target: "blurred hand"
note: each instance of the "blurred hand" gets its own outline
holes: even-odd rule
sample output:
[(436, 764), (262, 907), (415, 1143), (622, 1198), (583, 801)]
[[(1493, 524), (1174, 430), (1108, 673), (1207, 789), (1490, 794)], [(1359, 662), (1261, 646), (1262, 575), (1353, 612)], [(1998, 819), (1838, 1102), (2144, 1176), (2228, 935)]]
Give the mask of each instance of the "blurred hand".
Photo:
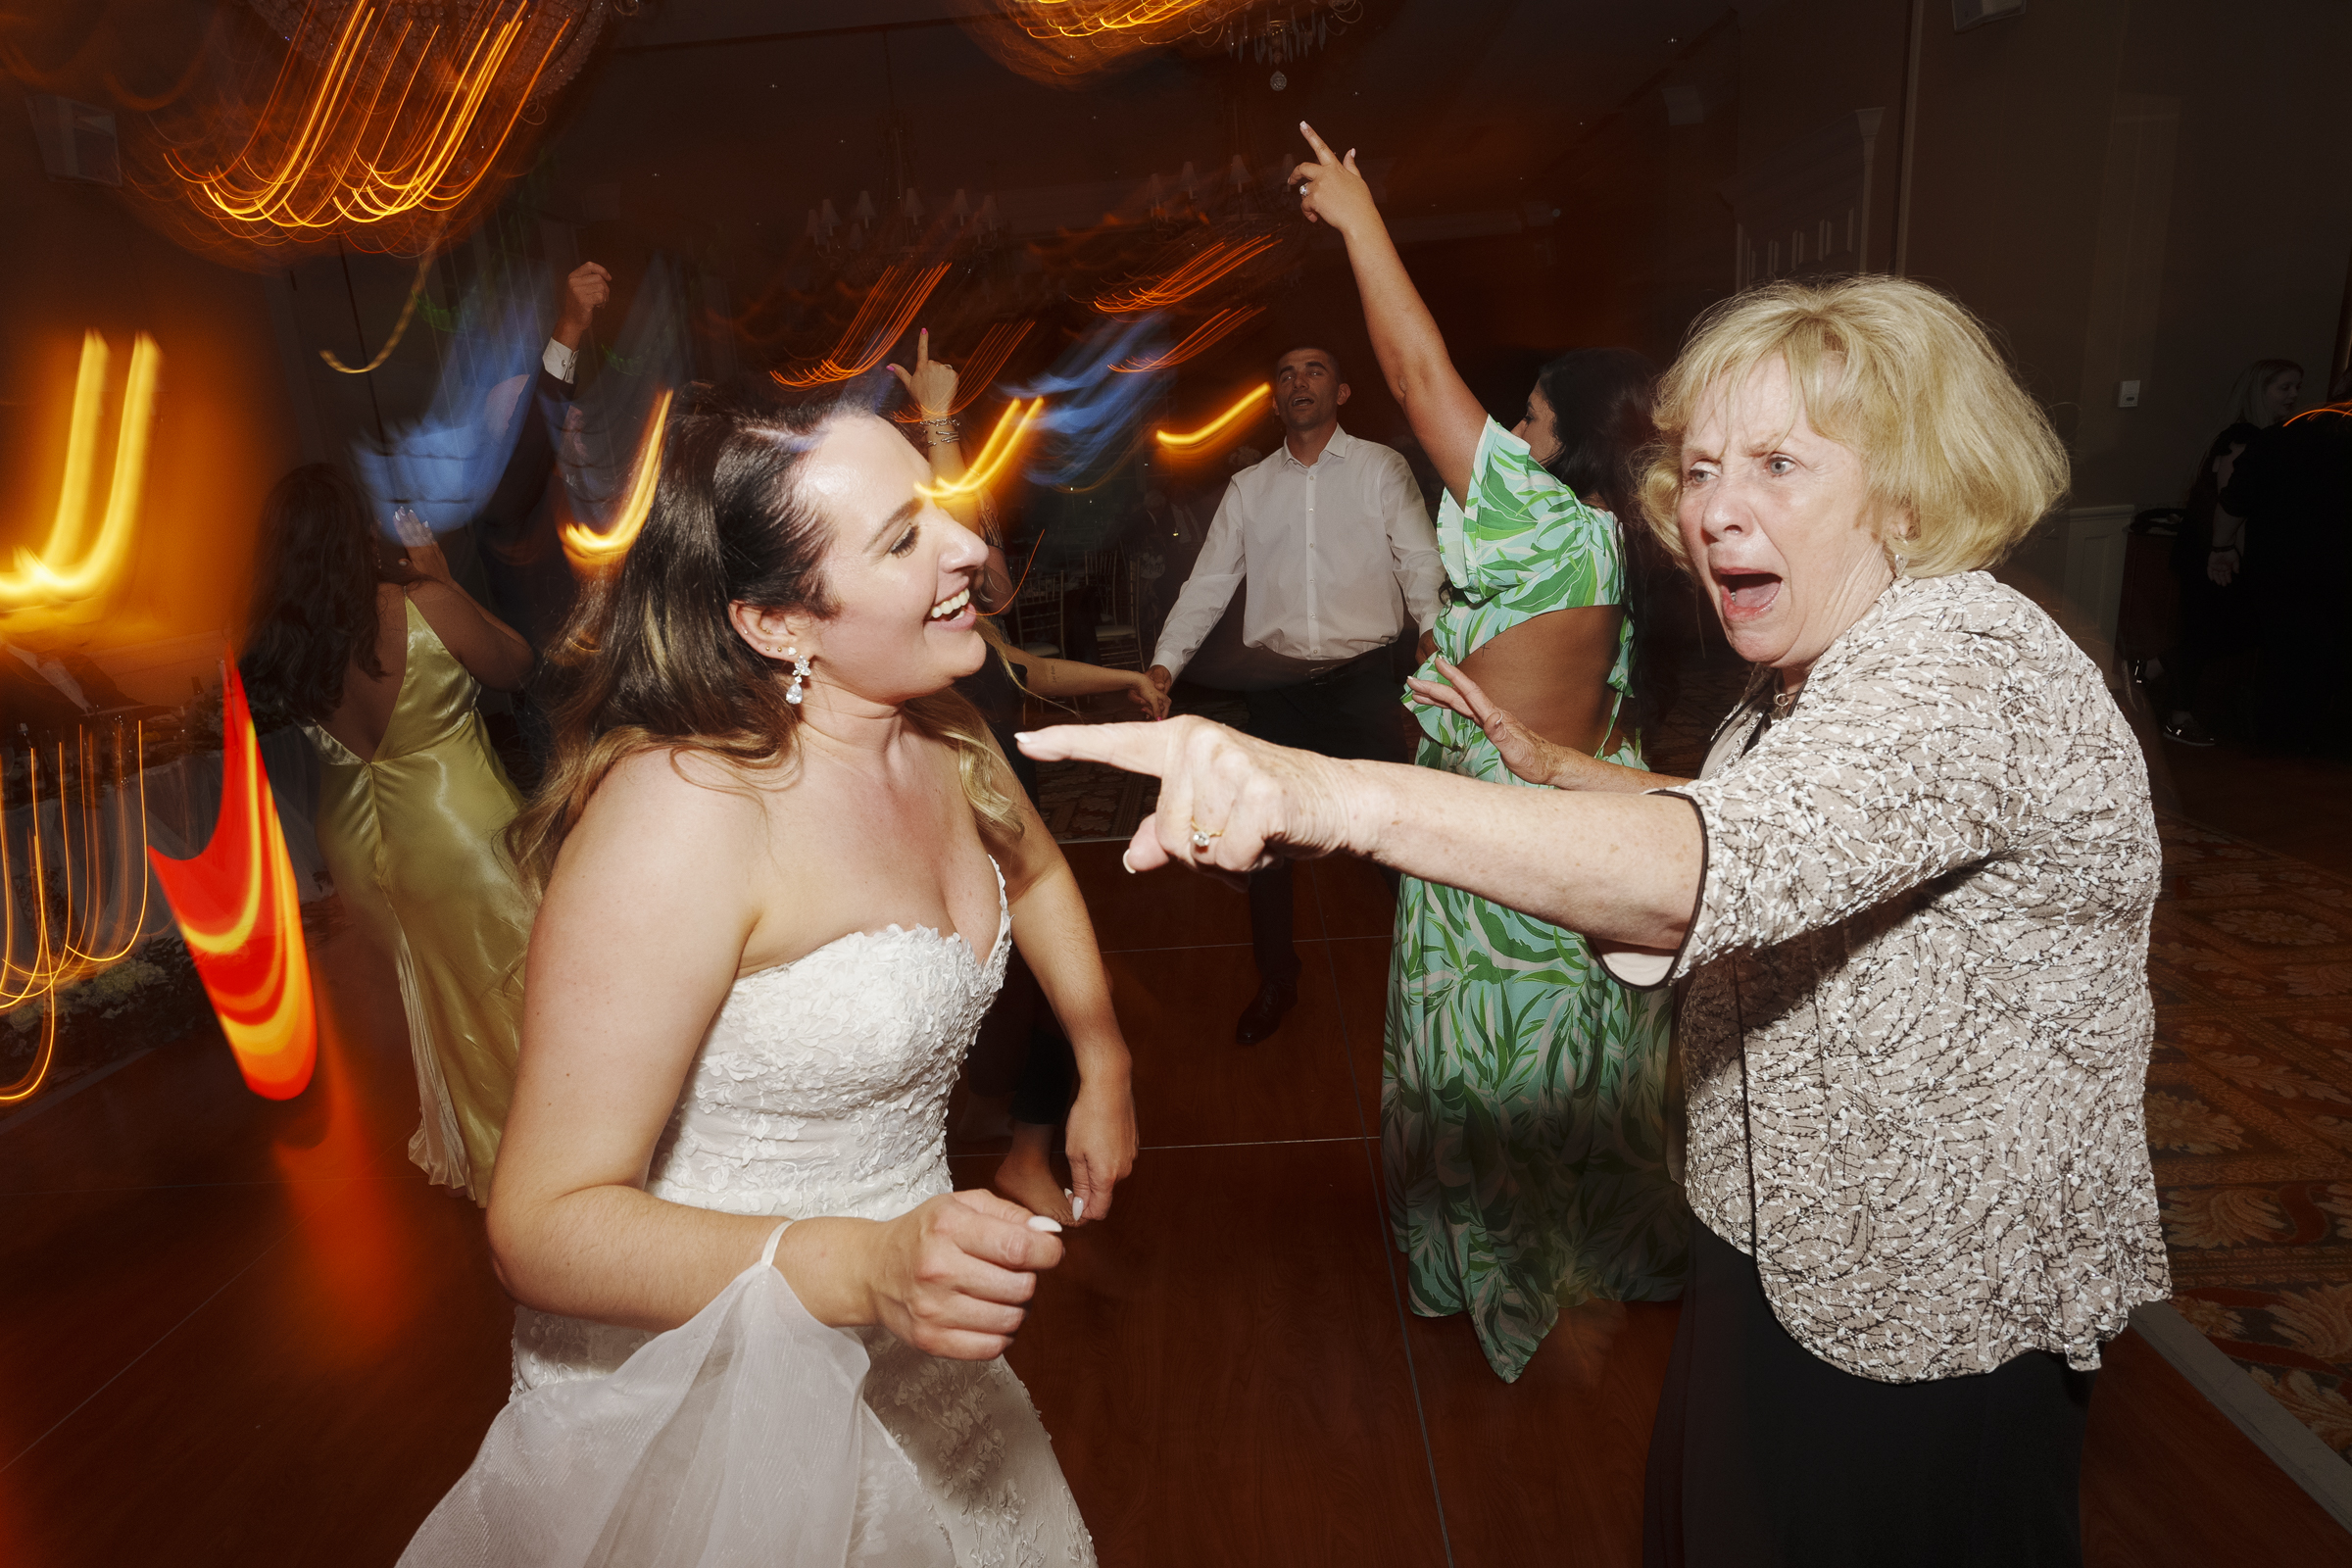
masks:
[(1146, 673), (1147, 679), (1160, 692), (1164, 694), (1170, 690), (1173, 678), (1172, 674), (1164, 665), (1154, 664)]
[(596, 312), (611, 297), (611, 272), (601, 265), (588, 262), (573, 270), (564, 280), (560, 298), (557, 327), (553, 335), (556, 341), (567, 348), (576, 350)]
[(1154, 724), (1061, 725), (1016, 737), (1023, 753), (1042, 761), (1073, 759), (1102, 762), (1162, 779), (1157, 808), (1140, 826), (1122, 859), (1129, 871), (1142, 872), (1175, 861), (1233, 880), (1289, 856), (1314, 857), (1349, 847), (1351, 829), (1372, 827), (1372, 803), (1358, 800), (1354, 779), (1360, 766), (1271, 744), (1188, 714)]
[(1137, 674), (1129, 691), (1130, 698), (1155, 721), (1165, 718), (1170, 707), (1170, 700), (1160, 686), (1147, 675)]
[(931, 360), (928, 350), (928, 332), (926, 327), (919, 332), (915, 368), (911, 373), (895, 364), (888, 367), (920, 409), (923, 418), (933, 419), (947, 416), (953, 409), (958, 374), (951, 365)]
[(1139, 1144), (1130, 1081), (1122, 1074), (1115, 1082), (1084, 1076), (1065, 1123), (1065, 1149), (1072, 1176), (1071, 1191), (1078, 1224), (1089, 1223), (1108, 1215), (1115, 1184), (1130, 1174)]
[(864, 1266), (871, 1320), (928, 1355), (982, 1361), (1001, 1355), (1025, 1318), (1024, 1305), (1034, 1295), (1037, 1272), (1056, 1265), (1064, 1253), (1057, 1236), (1028, 1229), (1029, 1211), (991, 1193), (967, 1190), (934, 1198), (903, 1216), (877, 1225), (867, 1245)]
[(2208, 554), (2206, 569), (2209, 579), (2218, 586), (2227, 587), (2231, 583), (2238, 568), (2240, 559), (2236, 550), (2216, 550)]
[(1406, 686), (1418, 702), (1453, 710), (1477, 723), (1514, 775), (1534, 784), (1554, 784), (1570, 752), (1526, 728), (1512, 713), (1492, 702), (1475, 682), (1449, 662), (1439, 658), (1434, 664), (1449, 684), (1407, 677)]
[(1301, 193), (1301, 212), (1309, 221), (1324, 221), (1345, 235), (1359, 227), (1381, 221), (1367, 183), (1358, 172), (1352, 147), (1343, 160), (1302, 121), (1299, 127), (1317, 156), (1314, 162), (1298, 165), (1289, 182)]
[(1437, 646), (1434, 630), (1422, 631), (1416, 645), (1416, 662), (1428, 662), (1434, 655)]

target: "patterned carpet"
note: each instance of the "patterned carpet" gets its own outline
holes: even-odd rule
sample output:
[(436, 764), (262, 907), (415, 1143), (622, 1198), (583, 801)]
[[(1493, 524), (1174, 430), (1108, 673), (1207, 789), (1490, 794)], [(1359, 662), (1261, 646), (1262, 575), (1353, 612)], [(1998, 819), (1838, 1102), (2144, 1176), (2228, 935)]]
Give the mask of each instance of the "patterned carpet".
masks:
[(2150, 974), (2159, 1021), (2145, 1105), (2180, 1311), (2330, 1447), (2352, 1461), (2352, 882), (2215, 832), (2165, 819), (2165, 883), (2151, 942)]
[[(1046, 762), (1039, 765), (1040, 812), (1058, 843), (1127, 841), (1157, 802), (1158, 780), (1087, 762)], [(1247, 710), (1240, 697), (1178, 686), (1178, 712), (1196, 713), (1238, 728), (1247, 726)], [(1075, 715), (1065, 709), (1049, 711), (1035, 704), (1027, 721), (1037, 723), (1132, 721), (1138, 711), (1122, 699), (1101, 698), (1084, 701)]]

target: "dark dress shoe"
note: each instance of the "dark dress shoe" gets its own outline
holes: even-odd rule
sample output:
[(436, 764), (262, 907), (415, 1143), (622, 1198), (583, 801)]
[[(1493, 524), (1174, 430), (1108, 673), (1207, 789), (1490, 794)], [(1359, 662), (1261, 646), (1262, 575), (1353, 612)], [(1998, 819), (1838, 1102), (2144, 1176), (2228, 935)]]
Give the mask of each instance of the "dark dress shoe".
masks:
[(1262, 984), (1255, 997), (1237, 1021), (1234, 1034), (1237, 1043), (1245, 1046), (1259, 1043), (1277, 1032), (1285, 1015), (1295, 1006), (1298, 999), (1298, 986), (1294, 983), (1280, 985), (1269, 983)]

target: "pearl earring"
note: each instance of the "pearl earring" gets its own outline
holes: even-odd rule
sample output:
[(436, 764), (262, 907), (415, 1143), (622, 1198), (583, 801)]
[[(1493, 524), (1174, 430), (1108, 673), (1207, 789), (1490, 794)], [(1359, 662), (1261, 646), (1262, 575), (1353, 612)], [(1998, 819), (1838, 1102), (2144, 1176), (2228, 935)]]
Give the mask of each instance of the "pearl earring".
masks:
[(799, 653), (798, 647), (787, 647), (781, 652), (781, 657), (794, 662), (795, 667), (793, 676), (784, 698), (788, 704), (797, 707), (803, 703), (805, 695), (804, 689), (811, 667), (811, 661)]

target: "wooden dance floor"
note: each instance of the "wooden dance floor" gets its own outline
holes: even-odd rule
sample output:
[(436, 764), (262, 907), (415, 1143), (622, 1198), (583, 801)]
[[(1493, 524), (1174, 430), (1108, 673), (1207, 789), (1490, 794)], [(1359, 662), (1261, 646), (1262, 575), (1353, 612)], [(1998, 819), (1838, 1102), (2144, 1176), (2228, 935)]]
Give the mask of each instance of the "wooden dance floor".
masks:
[[(1079, 1232), (1011, 1355), (1037, 1400), (1107, 1566), (1636, 1564), (1642, 1457), (1677, 1308), (1596, 1306), (1566, 1318), (1515, 1387), (1491, 1375), (1464, 1322), (1410, 1317), (1384, 1241), (1375, 1137), (1390, 900), (1378, 876), (1352, 861), (1315, 865), (1300, 879), (1299, 923), (1307, 964), (1300, 1005), (1274, 1041), (1244, 1051), (1229, 1030), (1253, 986), (1242, 899), (1199, 878), (1125, 876), (1110, 844), (1071, 851), (1106, 949), (1135, 1060), (1146, 1152), (1109, 1223)], [(246, 1094), (217, 1042), (168, 1047), (1, 1131), (0, 1562), (16, 1568), (387, 1563), (463, 1467), (506, 1394), (509, 1307), (490, 1274), (477, 1211), (425, 1184), (402, 1153), (417, 1110), (393, 981), (346, 929), (317, 949), (326, 1025), (318, 1081), (299, 1102), (272, 1105)], [(2102, 1565), (2345, 1562), (2352, 1540), (2148, 1348), (2130, 1335), (2113, 1347), (2092, 1408), (2083, 1494), (2088, 1559)], [(958, 1181), (984, 1180), (987, 1158), (963, 1157)]]

